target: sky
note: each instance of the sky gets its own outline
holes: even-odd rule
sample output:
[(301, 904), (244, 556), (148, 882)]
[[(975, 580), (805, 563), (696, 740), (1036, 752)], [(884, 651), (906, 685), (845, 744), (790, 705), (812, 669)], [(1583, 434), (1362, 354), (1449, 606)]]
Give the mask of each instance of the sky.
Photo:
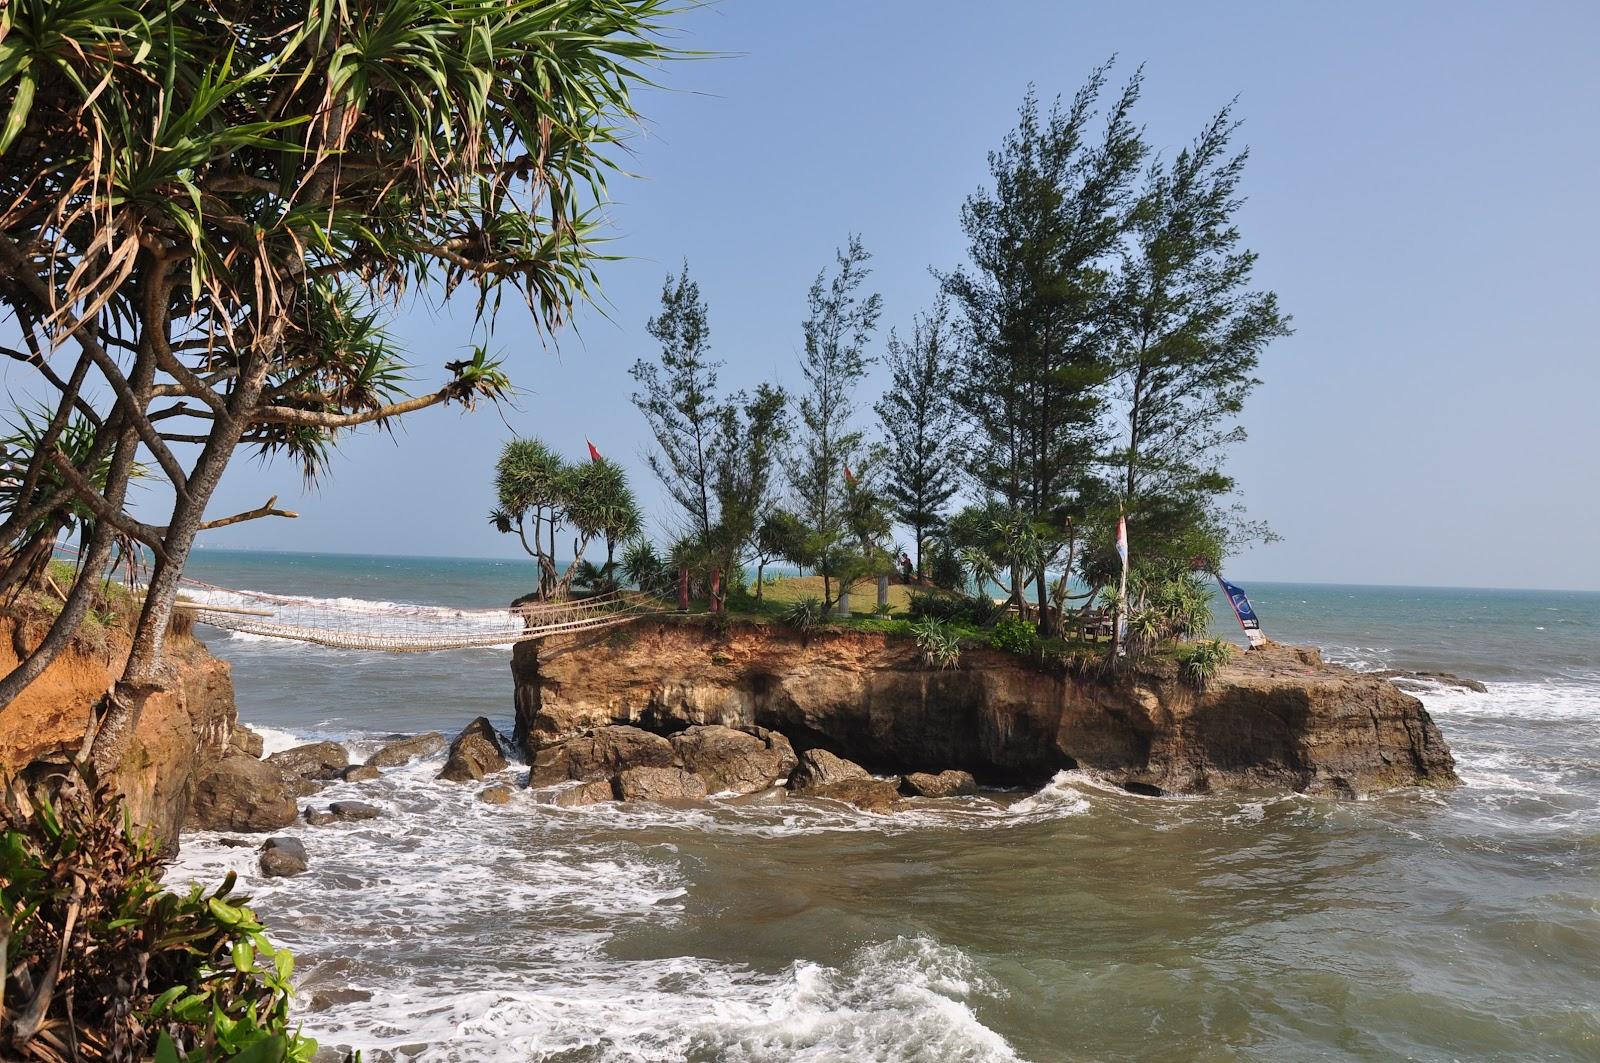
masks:
[[(1297, 331), (1266, 350), (1243, 421), (1250, 435), (1228, 461), (1249, 511), (1282, 536), (1229, 562), (1230, 578), (1386, 584), (1600, 589), (1600, 362), (1592, 319), (1600, 290), (1600, 139), (1593, 134), (1600, 109), (1600, 6), (1592, 3), (1100, 4), (926, 0), (721, 0), (675, 18), (675, 43), (709, 57), (668, 64), (636, 102), (645, 118), (609, 208), (618, 260), (600, 267), (604, 302), (549, 342), (515, 309), (501, 315), (490, 346), (507, 361), (520, 395), (503, 411), (431, 410), (346, 440), (326, 482), (306, 492), (293, 468), (237, 459), (214, 499), (214, 515), (252, 508), (274, 493), (299, 519), (259, 521), (208, 533), (209, 546), (449, 556), (516, 556), (521, 548), (487, 524), (497, 450), (513, 434), (538, 436), (578, 459), (586, 439), (628, 466), (647, 511), (667, 512), (644, 462), (648, 432), (630, 401), (629, 365), (655, 350), (645, 330), (667, 272), (687, 261), (709, 304), (713, 349), (730, 390), (769, 380), (795, 384), (806, 287), (852, 232), (862, 234), (885, 310), (873, 354), (935, 296), (931, 270), (963, 262), (958, 207), (987, 177), (985, 156), (1011, 126), (1030, 82), (1044, 98), (1072, 94), (1092, 67), (1116, 55), (1116, 80), (1145, 65), (1145, 94), (1137, 116), (1156, 148), (1171, 155), (1234, 97), (1250, 154), (1240, 226), (1259, 257), (1257, 284), (1276, 290)], [(474, 340), (467, 306), (404, 307), (393, 321), (425, 388)], [(866, 412), (884, 385), (880, 368), (863, 385), (858, 406)]]

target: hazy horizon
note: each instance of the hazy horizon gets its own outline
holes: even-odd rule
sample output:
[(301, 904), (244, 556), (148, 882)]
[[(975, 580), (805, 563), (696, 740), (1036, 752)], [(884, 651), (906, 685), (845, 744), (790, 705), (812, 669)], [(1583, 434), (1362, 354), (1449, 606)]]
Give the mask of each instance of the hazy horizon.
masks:
[[(770, 379), (793, 385), (806, 287), (852, 231), (869, 247), (885, 310), (873, 354), (935, 296), (929, 271), (963, 261), (960, 201), (987, 179), (985, 153), (1000, 143), (1030, 82), (1044, 99), (1074, 92), (1091, 68), (1116, 53), (1115, 83), (1145, 64), (1141, 120), (1151, 143), (1169, 157), (1235, 96), (1250, 156), (1239, 227), (1259, 256), (1256, 283), (1276, 290), (1297, 331), (1265, 352), (1243, 421), (1251, 436), (1228, 461), (1250, 513), (1283, 537), (1229, 560), (1230, 579), (1368, 586), (1599, 590), (1600, 420), (1592, 413), (1600, 372), (1586, 311), (1600, 285), (1600, 212), (1591, 191), (1600, 173), (1600, 145), (1582, 133), (1600, 106), (1600, 72), (1588, 54), (1600, 31), (1600, 8), (1573, 4), (1292, 7), (1267, 4), (1074, 10), (1037, 0), (981, 11), (957, 3), (764, 5), (730, 0), (682, 15), (678, 44), (724, 57), (669, 65), (637, 102), (648, 123), (613, 190), (617, 262), (600, 265), (605, 312), (585, 311), (552, 351), (533, 335), (525, 312), (505, 311), (491, 340), (523, 394), (503, 412), (431, 410), (345, 440), (322, 488), (305, 490), (293, 468), (238, 457), (213, 500), (213, 515), (255, 508), (270, 494), (302, 517), (244, 524), (202, 537), (206, 548), (515, 558), (521, 546), (488, 527), (494, 459), (511, 434), (537, 435), (577, 459), (587, 438), (627, 466), (646, 512), (659, 519), (667, 508), (642, 459), (649, 433), (630, 401), (629, 365), (656, 350), (644, 331), (665, 275), (686, 259), (710, 306), (712, 345), (728, 390)], [(469, 307), (417, 305), (396, 316), (395, 329), (426, 388), (472, 339)], [(885, 381), (878, 366), (857, 398), (865, 416)], [(31, 371), (5, 366), (0, 381), (14, 391)]]

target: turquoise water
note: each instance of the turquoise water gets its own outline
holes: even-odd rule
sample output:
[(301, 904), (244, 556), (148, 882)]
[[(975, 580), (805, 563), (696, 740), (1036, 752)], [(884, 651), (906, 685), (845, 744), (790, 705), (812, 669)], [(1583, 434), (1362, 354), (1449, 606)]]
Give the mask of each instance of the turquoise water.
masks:
[[(238, 868), (274, 927), (300, 954), (302, 1014), (314, 1034), (366, 1049), (368, 1060), (1001, 1060), (1600, 1059), (1600, 594), (1347, 587), (1245, 582), (1269, 636), (1313, 645), (1353, 667), (1451, 671), (1488, 682), (1487, 695), (1439, 688), (1421, 693), (1455, 752), (1464, 786), (1446, 793), (1402, 792), (1365, 801), (1136, 798), (1067, 772), (1036, 794), (992, 793), (883, 819), (820, 803), (558, 810), (523, 790), (509, 807), (487, 807), (422, 764), (328, 792), (379, 803), (382, 820), (303, 832), (314, 869), (301, 879), (258, 881), (250, 854), (203, 835), (188, 839), (175, 875), (209, 877)], [(241, 716), (281, 746), (306, 737), (335, 737), (363, 749), (384, 732), (458, 728), (477, 713), (510, 727), (509, 652), (503, 648), (397, 657), (213, 634), (212, 649), (233, 662)], [(522, 593), (533, 575), (527, 563), (202, 551), (190, 572), (215, 584), (362, 602), (378, 618), (399, 602), (492, 607)], [(1216, 630), (1238, 633), (1230, 613)]]

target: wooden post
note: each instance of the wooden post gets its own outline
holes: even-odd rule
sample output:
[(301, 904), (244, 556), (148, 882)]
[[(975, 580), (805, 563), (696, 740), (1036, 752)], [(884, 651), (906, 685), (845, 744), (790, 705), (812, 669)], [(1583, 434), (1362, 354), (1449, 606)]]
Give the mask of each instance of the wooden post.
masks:
[(689, 612), (689, 570), (687, 566), (681, 566), (679, 571), (678, 588), (678, 608), (680, 612)]

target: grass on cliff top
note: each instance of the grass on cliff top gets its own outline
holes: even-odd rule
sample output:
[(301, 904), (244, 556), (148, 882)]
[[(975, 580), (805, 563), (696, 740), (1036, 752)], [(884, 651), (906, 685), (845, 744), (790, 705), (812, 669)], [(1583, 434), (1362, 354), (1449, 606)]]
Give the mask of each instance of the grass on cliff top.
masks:
[[(142, 597), (117, 580), (103, 578), (96, 583), (88, 610), (74, 638), (75, 642), (96, 652), (106, 652), (112, 635), (131, 636), (143, 604)], [(54, 619), (61, 611), (66, 597), (81, 576), (71, 561), (51, 560), (40, 579), (20, 594), (7, 612), (24, 621), (31, 615)], [(194, 613), (181, 609), (174, 612), (169, 632), (180, 637), (192, 636)]]

